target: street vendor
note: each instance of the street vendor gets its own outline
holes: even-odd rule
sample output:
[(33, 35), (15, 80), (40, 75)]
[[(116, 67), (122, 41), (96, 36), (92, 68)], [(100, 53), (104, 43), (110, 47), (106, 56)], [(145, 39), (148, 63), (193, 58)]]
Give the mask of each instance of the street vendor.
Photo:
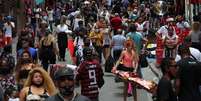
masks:
[[(123, 50), (121, 54), (119, 59), (116, 64), (114, 68), (113, 66), (112, 72), (116, 72), (114, 71), (119, 70), (127, 72), (135, 72), (136, 74), (138, 65), (138, 59), (139, 61), (138, 55), (135, 49), (135, 47), (133, 41), (131, 39), (127, 39), (129, 40), (126, 40), (125, 45), (125, 50)], [(124, 100), (122, 101), (127, 101), (127, 99), (128, 91), (127, 93), (128, 87), (128, 82), (124, 82)], [(134, 97), (133, 95), (134, 100), (132, 101), (137, 101), (137, 96), (136, 87), (134, 87), (133, 93)], [(117, 66), (119, 65), (122, 60), (122, 64), (121, 66)]]

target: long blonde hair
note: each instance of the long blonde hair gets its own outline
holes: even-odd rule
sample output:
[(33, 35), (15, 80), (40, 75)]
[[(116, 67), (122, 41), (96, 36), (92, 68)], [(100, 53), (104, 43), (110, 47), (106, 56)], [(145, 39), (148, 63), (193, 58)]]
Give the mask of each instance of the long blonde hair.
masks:
[(139, 61), (139, 55), (138, 55), (136, 50), (136, 46), (133, 40), (129, 38), (125, 41), (124, 46), (126, 48), (131, 47), (134, 53), (134, 57), (136, 61)]
[(44, 45), (47, 46), (51, 45), (54, 41), (54, 37), (50, 34), (48, 35), (43, 37), (40, 42), (40, 45)]
[(47, 91), (50, 96), (51, 96), (57, 93), (56, 87), (55, 86), (51, 78), (45, 70), (41, 67), (36, 67), (38, 68), (35, 68), (29, 72), (28, 78), (27, 79), (24, 85), (24, 87), (30, 87), (32, 83), (32, 81), (34, 74), (38, 72), (42, 75), (44, 82), (43, 81), (43, 86)]

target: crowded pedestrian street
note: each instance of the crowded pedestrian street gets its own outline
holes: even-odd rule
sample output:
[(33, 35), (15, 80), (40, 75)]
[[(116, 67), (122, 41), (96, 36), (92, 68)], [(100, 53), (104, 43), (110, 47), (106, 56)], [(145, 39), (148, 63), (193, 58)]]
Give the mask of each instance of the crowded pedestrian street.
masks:
[(0, 0), (0, 101), (201, 101), (201, 0)]

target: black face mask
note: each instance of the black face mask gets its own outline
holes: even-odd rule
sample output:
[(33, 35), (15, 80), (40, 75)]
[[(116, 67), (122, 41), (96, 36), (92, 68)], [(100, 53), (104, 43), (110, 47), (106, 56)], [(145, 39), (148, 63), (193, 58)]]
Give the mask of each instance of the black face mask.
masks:
[(74, 86), (64, 86), (66, 87), (61, 87), (59, 88), (60, 92), (61, 95), (65, 96), (69, 96), (73, 94), (74, 92)]
[(1, 67), (0, 70), (0, 74), (2, 75), (6, 75), (10, 73), (10, 68), (6, 67)]
[(29, 59), (22, 59), (22, 64), (32, 63), (31, 62), (31, 60)]

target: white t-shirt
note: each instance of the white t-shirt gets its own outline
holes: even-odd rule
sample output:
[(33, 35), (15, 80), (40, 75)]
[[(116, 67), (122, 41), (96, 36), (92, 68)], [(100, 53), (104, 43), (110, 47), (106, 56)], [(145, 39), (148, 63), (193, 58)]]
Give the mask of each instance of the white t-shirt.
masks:
[[(200, 62), (201, 62), (201, 52), (197, 49), (192, 47), (188, 48), (190, 49), (190, 53)], [(176, 62), (180, 60), (181, 60), (181, 59), (180, 55), (177, 55), (175, 59)]]
[(57, 33), (63, 32), (67, 33), (71, 33), (72, 31), (68, 29), (68, 27), (65, 23), (62, 27), (61, 24), (57, 26)]
[(5, 34), (6, 37), (12, 37), (12, 26), (14, 29), (15, 25), (14, 22), (11, 22), (11, 25), (9, 25), (6, 23), (4, 24)]
[(161, 27), (160, 28), (157, 32), (159, 35), (159, 36), (164, 37), (168, 34), (168, 30), (166, 25)]

